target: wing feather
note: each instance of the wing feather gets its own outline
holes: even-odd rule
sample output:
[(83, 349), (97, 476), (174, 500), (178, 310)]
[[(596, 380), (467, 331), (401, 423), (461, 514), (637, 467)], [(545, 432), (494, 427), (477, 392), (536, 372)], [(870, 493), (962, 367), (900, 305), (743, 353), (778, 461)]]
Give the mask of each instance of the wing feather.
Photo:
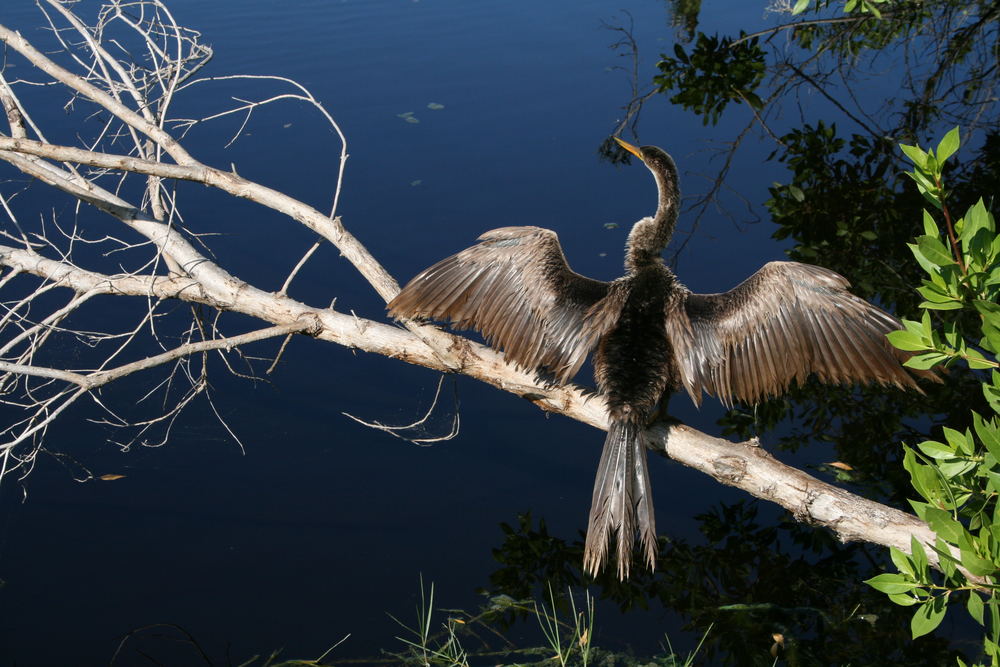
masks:
[(457, 328), (472, 328), (482, 332), (489, 342), (503, 350), (508, 358), (527, 369), (546, 368), (561, 381), (566, 381), (576, 373), (599, 339), (616, 321), (614, 299), (607, 299), (609, 283), (593, 280), (575, 273), (569, 268), (555, 232), (537, 227), (507, 227), (489, 231), (479, 237), (480, 243), (443, 260), (415, 276), (388, 305), (390, 315), (396, 318), (425, 318), (451, 321)]
[(687, 294), (667, 315), (668, 331), (684, 387), (698, 405), (703, 391), (718, 396), (727, 406), (736, 400), (755, 402), (783, 392), (793, 380), (802, 383), (813, 373), (826, 383), (873, 382), (918, 390), (914, 376), (941, 381), (935, 372), (903, 368), (902, 364), (910, 355), (891, 346), (884, 335), (902, 327), (894, 317), (848, 292), (849, 282), (841, 276), (824, 268), (792, 262), (771, 262), (734, 289), (722, 294)]

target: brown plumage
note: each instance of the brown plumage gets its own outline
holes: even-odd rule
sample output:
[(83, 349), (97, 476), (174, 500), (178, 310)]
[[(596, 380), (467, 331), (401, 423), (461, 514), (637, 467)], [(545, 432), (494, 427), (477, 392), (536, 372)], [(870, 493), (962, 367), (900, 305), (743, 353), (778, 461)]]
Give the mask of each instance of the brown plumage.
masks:
[[(919, 390), (913, 378), (900, 364), (908, 355), (890, 346), (884, 335), (901, 327), (897, 319), (846, 291), (849, 281), (828, 269), (792, 262), (771, 262), (734, 289), (722, 294), (693, 294), (679, 282), (659, 256), (670, 240), (677, 220), (679, 196), (676, 167), (667, 152), (653, 146), (636, 147), (617, 140), (649, 168), (657, 182), (659, 198), (656, 215), (639, 220), (629, 233), (625, 261), (626, 275), (610, 283), (589, 279), (570, 270), (555, 233), (538, 227), (505, 227), (484, 233), (477, 244), (422, 271), (387, 305), (394, 318), (426, 318), (451, 321), (455, 327), (477, 329), (509, 359), (525, 369), (545, 369), (563, 383), (573, 377), (592, 351), (597, 387), (608, 403), (609, 427), (595, 482), (584, 557), (585, 569), (593, 574), (605, 565), (610, 534), (615, 533), (619, 579), (628, 577), (633, 543), (638, 532), (645, 560), (652, 569), (656, 554), (656, 535), (651, 493), (642, 434), (659, 405), (682, 386), (697, 405), (705, 391), (730, 406), (736, 400), (751, 403), (785, 392), (793, 379), (801, 383), (812, 373), (826, 383), (871, 382)], [(927, 371), (909, 371), (937, 381), (937, 376)]]

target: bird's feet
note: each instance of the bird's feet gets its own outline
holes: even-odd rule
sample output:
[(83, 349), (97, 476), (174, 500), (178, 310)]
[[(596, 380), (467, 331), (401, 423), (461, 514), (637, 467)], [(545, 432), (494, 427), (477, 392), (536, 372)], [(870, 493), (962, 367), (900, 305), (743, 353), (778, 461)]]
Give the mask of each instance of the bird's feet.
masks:
[(656, 424), (661, 424), (667, 427), (678, 425), (682, 423), (679, 419), (668, 414), (665, 403), (661, 401), (650, 415), (646, 422), (646, 429)]

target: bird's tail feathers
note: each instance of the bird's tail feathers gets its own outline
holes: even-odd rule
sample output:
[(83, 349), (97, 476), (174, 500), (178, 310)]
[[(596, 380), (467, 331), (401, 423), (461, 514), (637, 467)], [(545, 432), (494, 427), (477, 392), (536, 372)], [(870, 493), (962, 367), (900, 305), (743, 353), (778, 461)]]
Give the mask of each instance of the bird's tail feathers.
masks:
[(584, 569), (593, 576), (601, 570), (608, 556), (608, 542), (612, 533), (616, 533), (618, 570), (619, 579), (628, 578), (632, 557), (632, 547), (637, 532), (649, 567), (653, 570), (657, 549), (656, 534), (651, 490), (641, 425), (635, 420), (613, 420), (610, 425), (599, 465), (594, 488), (584, 555)]

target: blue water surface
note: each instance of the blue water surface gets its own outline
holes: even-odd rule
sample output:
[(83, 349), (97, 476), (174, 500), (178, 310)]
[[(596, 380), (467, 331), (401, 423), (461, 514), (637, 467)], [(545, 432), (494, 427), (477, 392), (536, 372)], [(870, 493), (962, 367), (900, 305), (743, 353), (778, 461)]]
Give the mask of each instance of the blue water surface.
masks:
[[(372, 655), (401, 631), (385, 613), (412, 620), (420, 577), (435, 584), (440, 605), (473, 609), (496, 564), (491, 552), (503, 539), (498, 525), (527, 510), (546, 519), (551, 534), (572, 541), (584, 527), (603, 434), (466, 378), (446, 381), (444, 406), (427, 434), (446, 432), (458, 392), (462, 432), (451, 440), (422, 448), (360, 425), (341, 413), (390, 424), (416, 421), (429, 404), (440, 376), (399, 362), (303, 338), (292, 343), (268, 384), (215, 375), (215, 403), (246, 448), (242, 451), (203, 404), (179, 421), (167, 446), (119, 451), (106, 431), (74, 413), (49, 435), (54, 448), (69, 452), (97, 474), (124, 474), (115, 482), (76, 483), (66, 465), (44, 456), (26, 482), (3, 487), (0, 543), (0, 665), (108, 664), (122, 635), (147, 624), (173, 623), (193, 634), (213, 656), (231, 655), (234, 663), (282, 647), (287, 657), (315, 657), (349, 633), (334, 656)], [(611, 47), (621, 36), (606, 25), (634, 25), (643, 83), (651, 80), (658, 54), (671, 50), (674, 37), (664, 1), (293, 0), (288, 2), (175, 0), (169, 5), (181, 22), (201, 31), (217, 53), (205, 74), (260, 73), (288, 76), (307, 86), (344, 129), (350, 153), (340, 208), (344, 223), (401, 282), (438, 259), (469, 245), (484, 230), (517, 223), (556, 229), (574, 270), (603, 280), (621, 275), (622, 248), (630, 223), (653, 211), (656, 188), (641, 165), (616, 167), (599, 159), (597, 151), (630, 97), (630, 60)], [(232, 147), (224, 148), (243, 120), (234, 116), (191, 131), (188, 148), (198, 157), (328, 210), (341, 148), (334, 133), (303, 107), (287, 103), (256, 113)], [(180, 187), (189, 228), (223, 235), (207, 239), (227, 270), (266, 290), (275, 290), (315, 236), (292, 220), (187, 184)], [(770, 226), (732, 197), (728, 212), (711, 207), (678, 262), (680, 277), (696, 292), (728, 290), (767, 261), (783, 257)], [(659, 144), (676, 156), (688, 196), (706, 192), (726, 142), (751, 119), (744, 109), (734, 110), (719, 127), (710, 127), (659, 97), (646, 104), (639, 142)], [(659, 526), (664, 533), (697, 540), (695, 513), (744, 496), (694, 472), (655, 458), (651, 466)], [(383, 320), (383, 302), (334, 248), (322, 248), (290, 290), (306, 303)], [(666, 631), (681, 651), (697, 643), (672, 613), (658, 608), (626, 617), (601, 609), (599, 644), (654, 651)], [(757, 206), (783, 169), (765, 158), (771, 147), (751, 137), (729, 172), (727, 186)], [(755, 3), (705, 2), (706, 32), (759, 29), (773, 20)], [(178, 101), (178, 110), (203, 115), (224, 108), (230, 96), (255, 99), (268, 93), (263, 85), (236, 82)], [(711, 400), (697, 411), (686, 397), (674, 399), (672, 414), (712, 434), (723, 408)], [(0, 11), (0, 21), (31, 36), (40, 22), (32, 1), (8, 0)], [(63, 111), (54, 107), (47, 123), (58, 124)], [(128, 401), (118, 395), (117, 409), (128, 415)], [(680, 241), (691, 224), (682, 217)]]

